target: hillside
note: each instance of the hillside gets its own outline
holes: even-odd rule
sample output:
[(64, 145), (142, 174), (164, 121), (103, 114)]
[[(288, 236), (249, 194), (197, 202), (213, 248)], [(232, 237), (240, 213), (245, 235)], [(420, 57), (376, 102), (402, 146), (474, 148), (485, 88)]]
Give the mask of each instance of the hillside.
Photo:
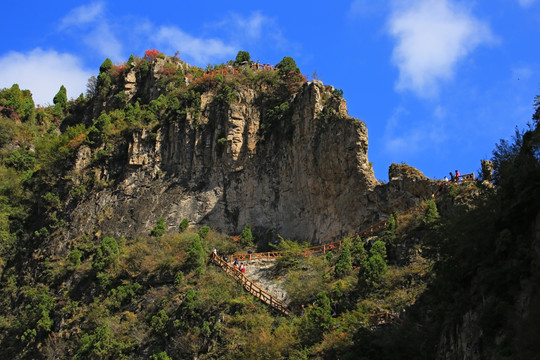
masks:
[[(18, 359), (237, 358), (501, 359), (532, 358), (537, 354), (539, 282), (540, 104), (537, 99), (531, 127), (497, 146), (492, 161), (494, 172), (486, 168), (479, 180), (442, 186), (406, 164), (392, 164), (387, 184), (376, 181), (367, 156), (367, 128), (362, 121), (349, 117), (342, 92), (318, 81), (307, 82), (291, 58), (286, 57), (275, 67), (250, 66), (249, 54), (240, 51), (236, 60), (202, 69), (155, 51), (147, 51), (144, 58), (132, 56), (124, 65), (105, 60), (97, 78), (90, 79), (87, 94), (69, 101), (62, 86), (49, 108), (35, 108), (30, 92), (15, 86), (0, 91), (0, 283), (0, 354)], [(284, 316), (253, 297), (209, 259), (213, 248), (221, 257), (248, 251), (284, 251), (283, 255), (259, 268), (252, 262), (247, 273), (286, 303), (292, 316)], [(306, 257), (309, 246), (339, 242), (341, 245)], [(355, 233), (385, 219), (383, 230), (356, 237)]]

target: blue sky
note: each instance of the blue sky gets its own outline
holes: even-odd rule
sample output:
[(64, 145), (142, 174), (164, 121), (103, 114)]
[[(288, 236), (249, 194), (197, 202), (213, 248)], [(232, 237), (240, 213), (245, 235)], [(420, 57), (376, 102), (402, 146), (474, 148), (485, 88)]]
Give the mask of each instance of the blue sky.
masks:
[(540, 0), (508, 0), (476, 1), (434, 0), (274, 1), (235, 2), (213, 1), (198, 2), (174, 1), (59, 1), (49, 2), (29, 0), (3, 3), (3, 20), (0, 24), (0, 88), (9, 87), (14, 83), (32, 91), (36, 103), (49, 104), (61, 85), (66, 85), (69, 97), (76, 97), (85, 90), (88, 77), (97, 74), (101, 63), (108, 57), (116, 63), (126, 61), (131, 53), (142, 57), (145, 50), (155, 48), (171, 56), (179, 50), (181, 59), (201, 67), (234, 59), (239, 49), (249, 51), (254, 60), (275, 64), (285, 56), (293, 56), (303, 74), (343, 90), (351, 115), (367, 123), (369, 138), (369, 158), (374, 164), (376, 178), (386, 180), (389, 164), (404, 162), (416, 167), (432, 178), (441, 178), (456, 169), (466, 173), (479, 170), (481, 159), (489, 158), (495, 144), (502, 138), (510, 138), (516, 126), (523, 129), (532, 117), (534, 96), (540, 93)]

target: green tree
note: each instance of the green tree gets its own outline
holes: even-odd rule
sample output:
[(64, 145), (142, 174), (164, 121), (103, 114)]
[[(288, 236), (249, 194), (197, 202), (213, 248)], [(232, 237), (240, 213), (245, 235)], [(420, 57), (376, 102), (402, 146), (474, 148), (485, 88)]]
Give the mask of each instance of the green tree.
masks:
[(118, 244), (115, 238), (111, 237), (105, 237), (101, 242), (94, 255), (92, 265), (96, 270), (101, 271), (106, 270), (111, 268), (115, 268), (118, 263), (120, 255), (120, 252)]
[(241, 245), (244, 247), (253, 247), (254, 245), (253, 239), (254, 240), (251, 230), (251, 227), (249, 223), (246, 223), (246, 224), (243, 229), (241, 235)]
[(299, 334), (302, 342), (308, 345), (312, 345), (322, 340), (324, 333), (332, 329), (334, 325), (334, 320), (332, 316), (332, 310), (330, 301), (325, 292), (318, 292), (314, 305), (308, 309), (300, 321), (298, 328)]
[(251, 62), (251, 58), (249, 52), (245, 51), (239, 51), (237, 54), (236, 58), (235, 63), (236, 66), (240, 66), (243, 62), (247, 62), (249, 65)]
[(276, 68), (278, 68), (280, 73), (284, 74), (288, 74), (292, 72), (299, 73), (300, 73), (300, 69), (298, 68), (296, 63), (292, 57), (285, 56), (276, 66)]
[(107, 57), (101, 65), (99, 70), (101, 74), (109, 71), (112, 67), (113, 65), (112, 61), (108, 58)]
[(387, 220), (386, 233), (394, 233), (397, 228), (397, 215), (394, 213), (392, 213)]
[(362, 265), (365, 260), (367, 260), (367, 251), (366, 251), (362, 240), (360, 237), (356, 237), (353, 241), (351, 250), (352, 262), (353, 266), (358, 266)]
[(189, 226), (189, 222), (187, 218), (183, 218), (179, 226), (179, 232), (184, 232)]
[(387, 266), (385, 260), (379, 255), (381, 254), (376, 253), (363, 263), (362, 269), (359, 274), (359, 285), (364, 286), (373, 287), (377, 287), (380, 285), (380, 281), (387, 271)]
[(351, 257), (350, 246), (348, 242), (346, 241), (343, 246), (335, 266), (335, 274), (337, 277), (341, 277), (349, 273), (352, 269), (352, 261)]
[(383, 259), (385, 259), (387, 255), (386, 248), (386, 246), (384, 242), (380, 240), (376, 240), (372, 245), (372, 246), (369, 251), (370, 256), (378, 255)]
[(2, 89), (0, 92), (0, 106), (4, 106), (10, 108), (24, 121), (29, 121), (34, 119), (35, 115), (35, 105), (32, 96), (31, 92), (28, 90), (20, 90), (19, 85), (14, 83), (10, 89)]
[(128, 348), (127, 344), (116, 339), (108, 323), (96, 329), (93, 333), (89, 334), (85, 333), (81, 337), (79, 349), (74, 357), (75, 360), (82, 359), (100, 360), (105, 359), (115, 359), (124, 358), (122, 355), (123, 351)]
[(81, 264), (81, 258), (83, 254), (81, 250), (77, 249), (73, 249), (68, 255), (68, 260), (73, 266), (77, 266)]
[(157, 335), (162, 335), (167, 336), (167, 326), (169, 319), (169, 317), (163, 308), (156, 315), (152, 316), (151, 321), (151, 326), (154, 331)]
[(107, 138), (111, 133), (113, 127), (111, 123), (111, 117), (103, 111), (100, 116), (94, 121), (93, 126), (91, 126), (89, 130), (88, 137), (90, 141), (98, 144), (106, 142)]
[(199, 229), (198, 234), (199, 235), (201, 239), (207, 239), (207, 237), (210, 231), (210, 227), (208, 226), (204, 226)]
[(429, 225), (429, 224), (433, 224), (439, 220), (440, 216), (438, 212), (436, 204), (434, 200), (430, 200), (427, 202), (427, 206), (425, 212), (424, 211), (424, 216), (422, 220), (424, 224)]
[(186, 265), (189, 270), (202, 270), (202, 266), (204, 265), (205, 259), (205, 253), (199, 235), (196, 235), (192, 241), (188, 252), (188, 256), (186, 261)]
[(156, 237), (160, 237), (164, 234), (166, 233), (167, 229), (164, 218), (163, 217), (159, 217), (161, 218), (158, 218), (157, 222), (153, 229), (151, 231), (151, 235)]
[(59, 90), (55, 96), (54, 95), (53, 102), (54, 104), (59, 106), (63, 109), (65, 109), (67, 102), (67, 91), (63, 84), (61, 86)]

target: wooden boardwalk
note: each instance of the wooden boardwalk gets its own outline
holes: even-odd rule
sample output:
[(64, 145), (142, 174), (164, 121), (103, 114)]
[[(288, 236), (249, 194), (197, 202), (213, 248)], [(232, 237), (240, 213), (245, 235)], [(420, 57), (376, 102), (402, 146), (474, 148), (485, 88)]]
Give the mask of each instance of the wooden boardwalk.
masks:
[[(244, 289), (265, 303), (286, 316), (290, 316), (290, 312), (285, 304), (258, 286), (233, 266), (213, 252), (211, 258), (212, 261), (219, 266), (230, 276), (243, 285)], [(232, 264), (233, 260), (241, 261), (270, 260), (279, 258), (287, 251), (275, 251), (273, 252), (251, 253), (235, 254), (231, 255), (229, 260)], [(340, 240), (334, 242), (310, 247), (298, 253), (298, 256), (307, 256), (315, 254), (324, 254), (330, 251), (341, 248), (344, 240)], [(354, 234), (354, 237), (364, 237), (374, 235), (387, 228), (388, 220), (384, 219)], [(369, 316), (371, 324), (378, 325), (399, 321), (399, 318), (388, 312), (367, 315)], [(426, 209), (426, 205), (420, 205), (399, 213), (405, 215), (419, 213)], [(474, 180), (474, 173), (460, 176), (457, 180), (457, 184)]]
[(238, 282), (241, 283), (245, 290), (263, 302), (286, 316), (290, 316), (290, 312), (285, 304), (258, 286), (237, 269), (221, 258), (217, 254), (212, 251), (211, 259), (214, 263), (222, 268), (227, 274), (233, 278)]

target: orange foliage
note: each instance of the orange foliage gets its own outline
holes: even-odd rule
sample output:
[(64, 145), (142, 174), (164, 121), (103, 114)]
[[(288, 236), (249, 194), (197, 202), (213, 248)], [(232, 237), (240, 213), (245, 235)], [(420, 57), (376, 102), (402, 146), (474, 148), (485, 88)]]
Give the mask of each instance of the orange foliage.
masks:
[(73, 139), (66, 145), (67, 148), (74, 149), (80, 146), (84, 140), (86, 136), (85, 134), (80, 134), (80, 135)]
[(144, 51), (146, 52), (144, 56), (149, 59), (153, 59), (157, 57), (158, 56), (160, 52), (154, 48), (153, 49)]

